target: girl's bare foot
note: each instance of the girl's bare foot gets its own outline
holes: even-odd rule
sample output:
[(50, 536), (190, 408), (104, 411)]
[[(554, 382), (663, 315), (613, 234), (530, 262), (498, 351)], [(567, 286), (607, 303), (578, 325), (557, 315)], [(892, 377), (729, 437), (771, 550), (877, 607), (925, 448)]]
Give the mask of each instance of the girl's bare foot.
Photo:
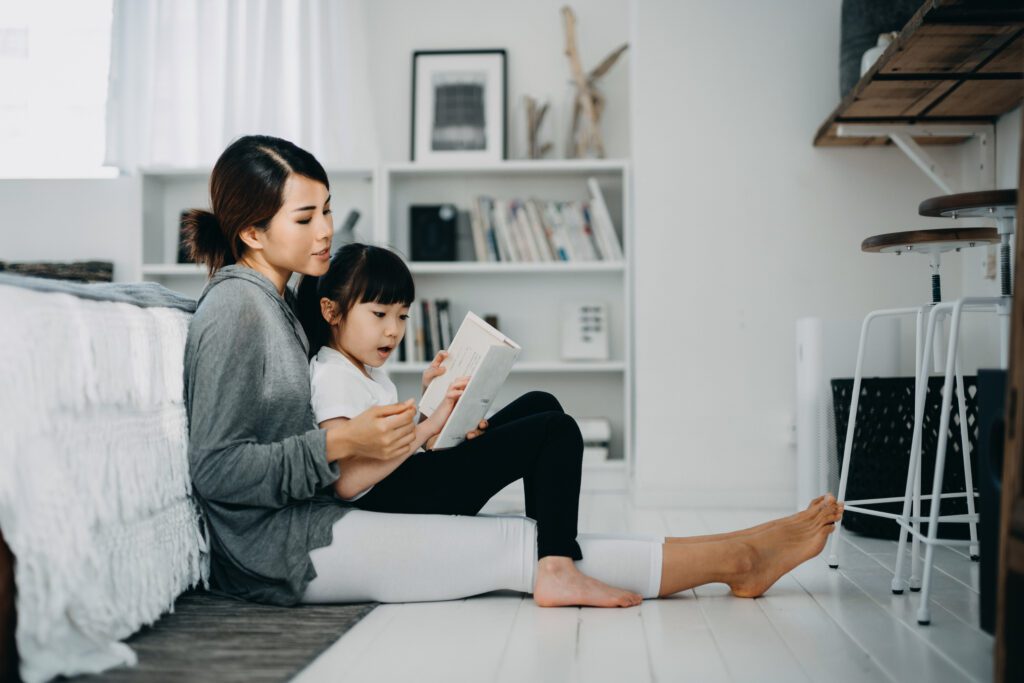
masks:
[(642, 602), (642, 596), (632, 592), (612, 587), (580, 572), (569, 557), (547, 556), (539, 560), (533, 594), (535, 602), (541, 607), (575, 606), (614, 607), (628, 607), (638, 605)]
[(842, 516), (843, 507), (829, 493), (814, 508), (784, 519), (774, 526), (740, 540), (748, 549), (753, 569), (729, 584), (733, 594), (739, 597), (756, 597), (762, 594), (782, 576), (805, 561), (817, 555), (823, 550), (828, 534), (834, 531), (834, 525)]

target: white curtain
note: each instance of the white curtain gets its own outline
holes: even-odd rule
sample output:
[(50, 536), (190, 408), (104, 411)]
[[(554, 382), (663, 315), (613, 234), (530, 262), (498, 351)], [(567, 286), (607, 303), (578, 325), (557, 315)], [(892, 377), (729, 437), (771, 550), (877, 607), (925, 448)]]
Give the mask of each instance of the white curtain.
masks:
[(114, 0), (105, 164), (131, 170), (141, 166), (195, 167), (212, 165), (229, 142), (244, 134), (266, 134), (286, 138), (313, 153), (326, 166), (375, 163), (377, 156), (377, 139), (368, 82), (368, 58), (363, 0)]

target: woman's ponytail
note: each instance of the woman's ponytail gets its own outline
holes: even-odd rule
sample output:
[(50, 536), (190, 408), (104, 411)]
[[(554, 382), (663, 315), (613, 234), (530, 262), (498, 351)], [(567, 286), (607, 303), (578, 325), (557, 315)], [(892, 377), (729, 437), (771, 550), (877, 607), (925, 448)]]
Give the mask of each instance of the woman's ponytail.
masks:
[(319, 278), (315, 276), (303, 275), (300, 280), (296, 296), (296, 315), (306, 335), (309, 344), (308, 353), (309, 358), (315, 356), (321, 347), (328, 344), (330, 340), (330, 327), (321, 312), (320, 295), (318, 290)]
[(181, 225), (183, 240), (189, 256), (194, 262), (206, 265), (210, 275), (222, 267), (234, 263), (236, 259), (234, 252), (225, 236), (219, 221), (213, 213), (199, 209), (192, 209), (185, 212), (181, 219)]

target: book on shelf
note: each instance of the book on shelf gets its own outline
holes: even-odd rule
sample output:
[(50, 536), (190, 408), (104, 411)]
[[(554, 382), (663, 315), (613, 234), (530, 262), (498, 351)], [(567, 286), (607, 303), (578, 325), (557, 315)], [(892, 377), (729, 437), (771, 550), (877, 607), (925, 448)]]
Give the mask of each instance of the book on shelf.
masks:
[(623, 260), (623, 253), (608, 208), (599, 184), (596, 178), (590, 177), (587, 182), (591, 197), (591, 213), (597, 238), (603, 255), (606, 260)]
[(583, 460), (585, 464), (595, 464), (607, 461), (609, 457), (611, 434), (611, 428), (610, 421), (606, 418), (575, 418), (583, 440), (584, 446)]
[(413, 309), (407, 321), (405, 334), (398, 348), (397, 361), (402, 362), (431, 362), (438, 351), (449, 348), (452, 338), (452, 327), (449, 301), (445, 299), (429, 300), (424, 299)]
[(435, 442), (434, 449), (450, 448), (464, 440), (465, 434), (475, 428), (484, 417), (505, 381), (521, 350), (520, 346), (472, 312), (468, 312), (448, 349), (449, 354), (442, 365), (446, 370), (444, 374), (434, 378), (424, 393), (419, 404), (420, 412), (429, 417), (441, 404), (451, 382), (460, 377), (469, 376), (470, 380)]
[(596, 179), (590, 178), (587, 185), (592, 197), (587, 201), (572, 201), (525, 199), (504, 199), (479, 196), (469, 210), (475, 259), (481, 262), (528, 262), (537, 263), (563, 261), (620, 261), (624, 257), (607, 206)]

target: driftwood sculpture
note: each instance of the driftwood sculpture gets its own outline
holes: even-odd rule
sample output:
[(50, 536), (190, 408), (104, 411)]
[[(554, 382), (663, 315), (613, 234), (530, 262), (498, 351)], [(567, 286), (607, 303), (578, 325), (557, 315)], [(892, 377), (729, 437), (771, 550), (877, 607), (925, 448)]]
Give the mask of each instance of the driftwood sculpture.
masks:
[(539, 131), (549, 107), (547, 101), (539, 106), (537, 100), (527, 94), (524, 98), (527, 116), (527, 127), (528, 159), (542, 159), (552, 148), (551, 142), (539, 143)]
[(610, 70), (622, 54), (628, 47), (628, 43), (623, 44), (611, 53), (593, 70), (585, 74), (580, 61), (576, 41), (575, 14), (569, 6), (563, 6), (561, 11), (565, 21), (566, 47), (565, 52), (569, 60), (572, 75), (576, 88), (573, 110), (571, 129), (567, 145), (567, 157), (584, 157), (592, 154), (599, 158), (603, 158), (605, 153), (600, 131), (600, 118), (605, 106), (605, 99), (596, 86), (597, 80)]

